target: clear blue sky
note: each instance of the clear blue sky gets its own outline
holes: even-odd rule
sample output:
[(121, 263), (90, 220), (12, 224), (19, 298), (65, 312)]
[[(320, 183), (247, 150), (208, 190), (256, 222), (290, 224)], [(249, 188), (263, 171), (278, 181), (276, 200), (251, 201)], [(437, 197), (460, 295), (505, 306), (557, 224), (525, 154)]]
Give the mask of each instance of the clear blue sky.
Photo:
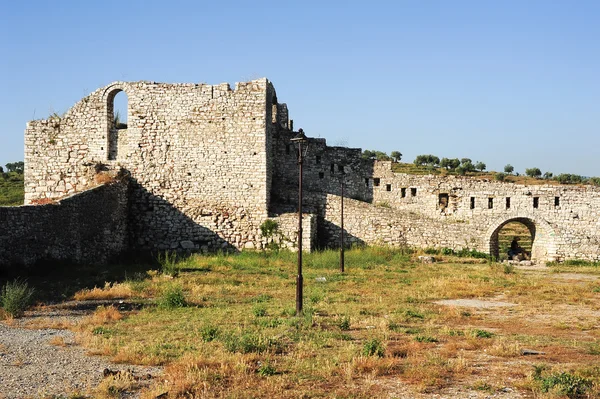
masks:
[(23, 132), (27, 121), (63, 112), (94, 90), (115, 80), (206, 83), (215, 84), (267, 77), (275, 84), (279, 100), (288, 104), (296, 128), (303, 127), (307, 135), (326, 138), (328, 143), (386, 151), (399, 150), (410, 163), (416, 155), (431, 153), (440, 157), (467, 157), (485, 162), (491, 170), (500, 170), (509, 162), (520, 172), (531, 166), (546, 171), (600, 176), (600, 1), (307, 1), (297, 2), (271, 1), (9, 1), (0, 3), (0, 165), (23, 159)]

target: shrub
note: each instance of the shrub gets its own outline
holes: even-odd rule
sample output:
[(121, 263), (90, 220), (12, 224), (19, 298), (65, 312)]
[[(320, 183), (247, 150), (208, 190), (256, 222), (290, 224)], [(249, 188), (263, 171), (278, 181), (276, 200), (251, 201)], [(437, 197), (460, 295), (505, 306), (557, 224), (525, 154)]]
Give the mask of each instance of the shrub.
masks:
[(498, 172), (500, 173), (495, 173), (494, 176), (495, 180), (500, 181), (504, 181), (507, 175), (504, 173)]
[(21, 317), (24, 313), (24, 312), (32, 303), (35, 290), (26, 283), (28, 282), (17, 279), (12, 282), (7, 282), (2, 289), (0, 296), (1, 305), (5, 312), (9, 315), (16, 318)]
[(484, 330), (478, 329), (476, 329), (471, 332), (471, 333), (474, 337), (479, 338), (491, 338), (495, 335), (492, 333)]
[(582, 377), (565, 372), (548, 374), (544, 376), (543, 373), (545, 366), (535, 366), (534, 370), (533, 379), (539, 383), (541, 391), (545, 393), (549, 392), (560, 395), (563, 395), (573, 399), (583, 397), (592, 386), (592, 381), (583, 377)]
[(159, 305), (160, 307), (169, 309), (174, 308), (178, 308), (186, 306), (187, 304), (182, 288), (179, 286), (169, 286), (163, 293), (159, 301)]
[(380, 340), (373, 338), (375, 339), (368, 340), (363, 346), (362, 354), (365, 356), (372, 356), (383, 357), (385, 353), (385, 350)]
[(341, 330), (346, 331), (350, 330), (350, 318), (347, 316), (343, 316), (338, 320), (337, 325), (340, 329)]
[(267, 311), (265, 306), (261, 305), (260, 305), (253, 307), (253, 312), (254, 316), (259, 317), (263, 317), (267, 315)]
[(200, 333), (201, 337), (204, 342), (210, 342), (216, 339), (219, 335), (219, 329), (216, 327), (209, 325), (205, 325), (207, 326), (203, 326), (200, 330)]

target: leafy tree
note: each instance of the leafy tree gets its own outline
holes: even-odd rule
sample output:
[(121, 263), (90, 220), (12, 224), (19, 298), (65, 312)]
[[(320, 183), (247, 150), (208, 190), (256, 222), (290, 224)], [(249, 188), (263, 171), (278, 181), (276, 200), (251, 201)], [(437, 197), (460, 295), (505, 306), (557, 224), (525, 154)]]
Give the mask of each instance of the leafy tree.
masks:
[(478, 161), (474, 166), (476, 170), (482, 171), (486, 169), (486, 164), (480, 161)]
[(3, 174), (4, 172), (3, 168), (4, 167), (0, 166), (0, 174)]
[(500, 173), (495, 173), (494, 178), (498, 181), (504, 181), (507, 175), (505, 174), (507, 173), (498, 172)]
[(461, 161), (461, 165), (460, 167), (465, 173), (467, 172), (471, 172), (475, 171), (475, 167), (469, 159), (465, 158), (464, 157)]
[(24, 163), (25, 162), (21, 161), (20, 162), (8, 163), (5, 165), (8, 173), (13, 172), (20, 174), (24, 173)]
[(512, 174), (514, 170), (514, 167), (512, 165), (508, 164), (504, 166), (504, 172), (508, 174)]
[(437, 166), (440, 164), (440, 159), (436, 156), (429, 154), (427, 155), (419, 155), (415, 158), (414, 163), (415, 165), (424, 166), (428, 166), (432, 167)]
[(589, 183), (595, 186), (600, 186), (600, 177), (590, 177), (588, 181)]
[(393, 161), (395, 162), (399, 162), (401, 159), (403, 154), (398, 151), (392, 151), (390, 155)]
[(362, 158), (366, 159), (375, 160), (386, 161), (390, 161), (391, 159), (385, 152), (373, 150), (364, 150), (362, 154)]
[(542, 173), (540, 169), (538, 168), (529, 168), (525, 170), (526, 175), (530, 177), (538, 178), (542, 176)]
[(548, 171), (543, 174), (544, 179), (546, 179), (547, 180), (552, 178), (553, 177), (553, 173)]
[(585, 180), (584, 179), (583, 177), (579, 175), (569, 174), (558, 174), (554, 179), (560, 183), (563, 184), (574, 184), (581, 183)]
[(368, 150), (364, 150), (362, 153), (362, 158), (365, 159), (375, 159), (376, 157), (374, 151)]
[(472, 160), (468, 158), (463, 158), (460, 160), (461, 164), (461, 165), (468, 164), (472, 164)]
[(387, 153), (380, 151), (374, 151), (376, 159), (380, 161), (388, 161), (393, 160), (387, 154)]

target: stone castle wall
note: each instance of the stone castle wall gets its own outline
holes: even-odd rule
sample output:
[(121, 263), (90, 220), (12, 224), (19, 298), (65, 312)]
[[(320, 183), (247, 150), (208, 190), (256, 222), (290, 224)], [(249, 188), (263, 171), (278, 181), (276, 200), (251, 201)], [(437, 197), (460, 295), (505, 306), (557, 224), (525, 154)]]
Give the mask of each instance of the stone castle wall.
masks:
[[(549, 260), (579, 259), (600, 260), (600, 189), (592, 186), (540, 185), (524, 185), (457, 176), (423, 176), (393, 173), (390, 162), (375, 162), (372, 180), (373, 194), (373, 204), (361, 203), (347, 200), (345, 226), (350, 242), (405, 244), (415, 247), (431, 247), (459, 249), (468, 248), (498, 255), (498, 232), (508, 222), (517, 221), (526, 225), (534, 236), (533, 256), (538, 259)], [(329, 221), (329, 226), (339, 226), (339, 197), (328, 196), (324, 219)], [(331, 227), (328, 232), (331, 246), (338, 242), (339, 231)]]
[[(298, 202), (298, 153), (290, 139), (295, 135), (286, 105), (278, 102), (274, 87), (266, 78), (237, 84), (234, 91), (226, 84), (166, 84), (150, 82), (117, 82), (100, 89), (81, 100), (63, 116), (30, 122), (26, 128), (25, 173), (26, 204), (38, 200), (61, 198), (94, 186), (106, 171), (123, 169), (129, 174), (131, 187), (128, 212), (130, 247), (137, 249), (203, 251), (262, 248), (269, 242), (260, 234), (260, 226), (268, 217), (277, 220), (289, 246), (296, 240), (296, 213)], [(339, 203), (343, 179), (347, 201), (345, 230), (348, 242), (429, 247), (467, 248), (495, 254), (498, 250), (498, 230), (511, 220), (526, 224), (534, 236), (533, 254), (536, 259), (581, 259), (600, 260), (600, 192), (599, 188), (558, 185), (523, 185), (452, 176), (418, 176), (393, 173), (391, 163), (361, 159), (361, 149), (327, 146), (325, 139), (312, 138), (304, 161), (304, 240), (306, 248), (339, 246)], [(128, 98), (127, 127), (114, 125), (114, 97), (123, 90)], [(311, 137), (320, 132), (305, 132)]]
[[(284, 104), (277, 104), (274, 88), (265, 78), (237, 85), (234, 91), (226, 84), (216, 85), (194, 84), (162, 84), (150, 82), (117, 82), (96, 91), (80, 101), (62, 117), (30, 122), (26, 130), (25, 175), (26, 203), (43, 198), (58, 198), (91, 187), (98, 169), (121, 167), (130, 173), (132, 181), (131, 230), (135, 247), (153, 249), (180, 249), (213, 250), (230, 247), (260, 247), (259, 225), (267, 217), (270, 199), (273, 162), (271, 151), (274, 122), (287, 127), (287, 110)], [(113, 122), (114, 96), (122, 90), (128, 98), (127, 129), (117, 129)]]
[(62, 261), (82, 263), (104, 263), (128, 248), (127, 224), (128, 188), (126, 183), (117, 182), (99, 187), (64, 199), (57, 203), (36, 206), (0, 207), (0, 267), (20, 265), (29, 266), (39, 264), (40, 267), (48, 267), (48, 261)]

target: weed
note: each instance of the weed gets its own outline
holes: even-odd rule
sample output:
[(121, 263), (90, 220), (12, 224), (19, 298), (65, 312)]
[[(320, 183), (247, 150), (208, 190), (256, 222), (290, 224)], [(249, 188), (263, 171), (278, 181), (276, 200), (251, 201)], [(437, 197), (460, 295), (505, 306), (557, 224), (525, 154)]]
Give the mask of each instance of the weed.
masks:
[(512, 264), (507, 263), (503, 264), (503, 270), (504, 274), (514, 274), (515, 270), (515, 266)]
[(350, 318), (347, 316), (343, 316), (337, 321), (337, 325), (342, 331), (346, 331), (350, 330)]
[(252, 311), (255, 317), (263, 317), (267, 315), (267, 310), (265, 306), (263, 305), (257, 305), (259, 306), (255, 306)]
[(242, 353), (261, 353), (269, 351), (271, 352), (278, 353), (283, 351), (283, 345), (277, 338), (267, 337), (255, 332), (246, 332), (240, 335), (233, 333), (228, 334), (222, 339), (225, 347), (228, 351), (233, 353), (237, 352)]
[(219, 328), (211, 325), (205, 325), (200, 329), (200, 333), (201, 337), (204, 342), (210, 342), (218, 338), (220, 332)]
[(380, 340), (374, 338), (365, 342), (363, 346), (362, 353), (363, 356), (372, 356), (383, 357), (385, 353), (385, 350)]
[(479, 338), (491, 338), (495, 335), (491, 332), (479, 329), (475, 329), (471, 331), (471, 335), (474, 337)]
[(274, 366), (272, 365), (270, 361), (266, 360), (260, 364), (257, 370), (257, 373), (261, 376), (271, 376), (276, 374), (276, 370)]
[(92, 332), (93, 335), (99, 335), (108, 336), (112, 334), (112, 330), (102, 326), (98, 326), (93, 329)]
[(414, 337), (417, 342), (432, 343), (436, 343), (440, 341), (436, 338), (431, 336), (425, 335), (418, 335)]
[(177, 253), (173, 252), (166, 251), (158, 254), (157, 260), (161, 267), (161, 270), (163, 274), (173, 277), (178, 277), (180, 270), (178, 263)]
[(31, 286), (30, 288), (26, 281), (17, 279), (12, 282), (8, 282), (4, 285), (0, 294), (0, 303), (4, 311), (10, 316), (16, 318), (21, 317), (26, 309), (32, 304), (35, 291)]
[(572, 399), (583, 397), (592, 386), (592, 381), (586, 378), (575, 375), (567, 372), (553, 373), (544, 375), (545, 367), (543, 366), (534, 366), (533, 378), (539, 385), (540, 390), (545, 393), (549, 392), (560, 395), (564, 395)]
[(160, 307), (169, 309), (185, 307), (187, 303), (182, 287), (178, 285), (173, 285), (168, 287), (162, 294), (159, 300), (159, 305)]

